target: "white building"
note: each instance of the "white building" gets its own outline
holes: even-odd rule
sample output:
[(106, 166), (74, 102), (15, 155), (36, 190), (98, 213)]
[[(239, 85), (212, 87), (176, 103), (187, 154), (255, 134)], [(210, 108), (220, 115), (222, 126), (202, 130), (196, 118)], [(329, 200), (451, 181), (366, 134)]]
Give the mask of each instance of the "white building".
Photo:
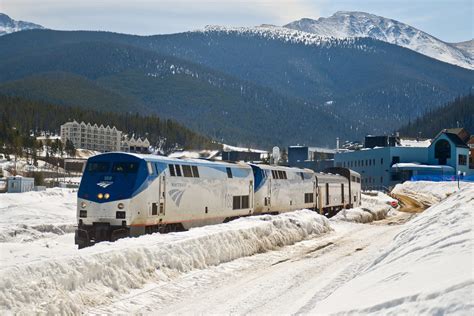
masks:
[(126, 136), (122, 142), (121, 149), (121, 150), (125, 152), (140, 153), (148, 153), (149, 151), (150, 143), (146, 137), (143, 141), (141, 138), (139, 138), (135, 139), (133, 135), (129, 140)]
[(98, 126), (97, 124), (91, 125), (90, 123), (78, 122), (74, 120), (61, 125), (61, 141), (65, 144), (68, 139), (73, 143), (76, 148), (92, 150), (104, 152), (115, 151), (120, 151), (121, 147), (122, 132), (113, 127), (108, 126), (104, 127), (103, 125)]
[(20, 193), (24, 192), (33, 191), (34, 189), (34, 180), (35, 179), (31, 178), (16, 176), (12, 176), (7, 178), (8, 188), (7, 192), (10, 193)]

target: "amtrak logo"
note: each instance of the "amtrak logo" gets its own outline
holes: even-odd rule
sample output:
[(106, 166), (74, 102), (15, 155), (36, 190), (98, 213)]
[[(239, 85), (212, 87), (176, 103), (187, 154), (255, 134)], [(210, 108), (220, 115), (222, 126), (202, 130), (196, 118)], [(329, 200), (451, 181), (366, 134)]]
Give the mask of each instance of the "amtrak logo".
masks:
[(111, 185), (113, 184), (113, 182), (107, 181), (103, 181), (98, 183), (97, 184), (97, 185), (105, 189), (106, 188)]
[(184, 190), (173, 189), (168, 192), (172, 199), (178, 207), (179, 207), (182, 197), (184, 193)]

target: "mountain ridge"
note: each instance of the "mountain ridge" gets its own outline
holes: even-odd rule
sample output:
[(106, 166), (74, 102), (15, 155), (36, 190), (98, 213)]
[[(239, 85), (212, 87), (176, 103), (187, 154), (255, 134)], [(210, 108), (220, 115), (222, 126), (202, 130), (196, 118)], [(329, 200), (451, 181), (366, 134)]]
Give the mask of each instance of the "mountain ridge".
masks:
[[(87, 77), (84, 87), (105, 89), (114, 95), (120, 95), (137, 100), (150, 111), (158, 111), (159, 116), (172, 118), (219, 141), (246, 142), (250, 145), (285, 145), (304, 142), (322, 146), (332, 144), (337, 136), (343, 139), (362, 136), (367, 133), (377, 133), (400, 126), (412, 116), (417, 116), (467, 91), (474, 83), (472, 71), (438, 61), (402, 47), (369, 38), (323, 39), (311, 34), (289, 30), (226, 28), (221, 27), (169, 35), (139, 36), (105, 32), (33, 30), (11, 34), (0, 38), (0, 44), (4, 49), (0, 51), (0, 90), (8, 86), (9, 91), (39, 91), (21, 82), (12, 86), (12, 80), (18, 80), (48, 72), (65, 72)], [(58, 100), (57, 96), (66, 95), (62, 90), (47, 97), (65, 103), (80, 99), (81, 95), (73, 95), (67, 100)], [(38, 80), (31, 80), (37, 88)]]
[(7, 15), (5, 14), (0, 12), (0, 36), (8, 34), (25, 30), (36, 29), (44, 29), (44, 27), (40, 25), (34, 23), (23, 21), (15, 20), (11, 18)]
[(321, 17), (316, 20), (308, 18), (304, 18), (299, 20), (288, 23), (284, 27), (311, 33), (321, 36), (339, 38), (362, 37), (368, 37), (405, 47), (413, 50), (433, 58), (469, 69), (474, 69), (474, 57), (465, 51), (460, 49), (454, 45), (445, 42), (423, 31), (402, 22), (392, 19), (364, 12), (356, 11), (339, 11), (328, 17)]

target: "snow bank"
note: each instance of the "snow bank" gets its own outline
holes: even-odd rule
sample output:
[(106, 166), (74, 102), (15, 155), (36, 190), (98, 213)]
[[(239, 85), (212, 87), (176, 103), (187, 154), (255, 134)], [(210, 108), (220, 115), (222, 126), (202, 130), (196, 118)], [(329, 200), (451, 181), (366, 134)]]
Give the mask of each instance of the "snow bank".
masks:
[(147, 282), (165, 281), (194, 269), (201, 269), (246, 256), (271, 250), (303, 240), (310, 235), (321, 234), (331, 230), (328, 219), (307, 209), (275, 216), (263, 216), (244, 218), (225, 224), (209, 226), (193, 229), (187, 232), (160, 235), (156, 234), (133, 238), (122, 239), (114, 243), (101, 243), (89, 248), (78, 250), (77, 255), (41, 261), (9, 268), (2, 267), (0, 281), (0, 310), (8, 310), (18, 313), (44, 312), (51, 313), (79, 313), (82, 309), (100, 304), (109, 303), (120, 293), (127, 293), (132, 289), (141, 287)]
[(76, 221), (76, 212), (77, 194), (75, 190), (55, 188), (40, 192), (10, 193), (0, 194), (0, 243), (5, 242), (26, 242), (54, 234), (61, 234), (73, 232)]
[(362, 223), (368, 223), (373, 221), (385, 219), (386, 217), (395, 215), (398, 212), (393, 208), (391, 207), (390, 203), (396, 200), (385, 194), (381, 192), (374, 191), (369, 194), (362, 194), (362, 206), (357, 208), (347, 209), (342, 210), (335, 215), (331, 220), (338, 221), (338, 220), (351, 222)]
[[(440, 182), (420, 181), (414, 182), (408, 181), (401, 184), (397, 184), (391, 193), (397, 195), (401, 195), (406, 196), (413, 199), (426, 206), (430, 206), (439, 202), (443, 200), (458, 190), (457, 182), (450, 181), (444, 182)], [(460, 187), (469, 186), (469, 183), (461, 182)]]
[[(391, 244), (367, 267), (360, 272), (358, 276), (341, 287), (326, 299), (320, 302), (312, 312), (320, 314), (381, 314), (386, 315), (448, 314), (471, 315), (474, 310), (472, 295), (474, 291), (474, 243), (473, 234), (474, 184), (465, 184), (461, 190), (456, 192), (440, 203), (431, 207), (406, 224), (405, 228), (396, 236)], [(421, 183), (416, 183), (421, 192), (434, 189), (434, 194), (451, 191), (450, 186), (436, 189), (429, 182), (425, 188)]]

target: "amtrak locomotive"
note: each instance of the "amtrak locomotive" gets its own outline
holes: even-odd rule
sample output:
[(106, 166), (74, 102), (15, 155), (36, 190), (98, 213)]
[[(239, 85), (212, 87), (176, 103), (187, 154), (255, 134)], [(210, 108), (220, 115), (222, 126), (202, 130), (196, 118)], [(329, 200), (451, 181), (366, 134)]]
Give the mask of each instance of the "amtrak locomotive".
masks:
[(315, 210), (327, 216), (331, 216), (341, 209), (360, 205), (361, 192), (360, 175), (352, 170), (341, 168), (334, 168), (325, 173), (314, 173), (313, 170), (254, 164), (217, 162), (195, 159), (176, 159), (159, 156), (124, 153), (106, 153), (89, 158), (84, 171), (78, 194), (77, 212), (78, 226), (75, 236), (75, 243), (81, 248), (103, 241), (114, 241), (120, 238), (130, 236), (138, 236), (146, 233), (180, 231), (194, 227), (225, 222), (239, 217), (260, 214), (274, 214), (306, 208)]

